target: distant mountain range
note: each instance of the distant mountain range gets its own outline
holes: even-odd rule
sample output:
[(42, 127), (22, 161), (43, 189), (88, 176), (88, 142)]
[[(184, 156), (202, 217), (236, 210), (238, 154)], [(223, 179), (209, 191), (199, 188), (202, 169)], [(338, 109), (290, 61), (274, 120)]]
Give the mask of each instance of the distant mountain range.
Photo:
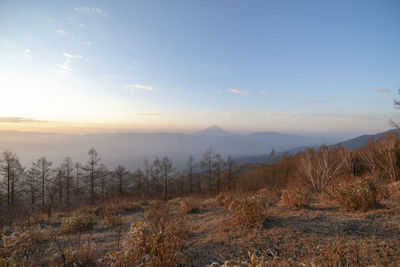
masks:
[(259, 132), (246, 135), (242, 135), (231, 133), (215, 125), (214, 125), (206, 129), (192, 134), (170, 133), (110, 133), (79, 135), (50, 133), (21, 132), (13, 131), (0, 131), (0, 151), (7, 149), (15, 151), (23, 163), (28, 166), (40, 156), (45, 156), (57, 164), (66, 156), (71, 156), (73, 160), (83, 162), (87, 160), (87, 152), (92, 146), (99, 152), (104, 163), (112, 168), (119, 164), (126, 165), (130, 170), (142, 166), (144, 159), (152, 160), (156, 157), (169, 156), (177, 168), (182, 168), (189, 155), (193, 155), (198, 162), (201, 158), (202, 154), (210, 147), (217, 153), (224, 157), (231, 155), (236, 158), (248, 155), (260, 155), (267, 154), (274, 148), (277, 152), (291, 150), (303, 146), (317, 146), (323, 144), (334, 144), (335, 140), (317, 137), (310, 137), (272, 132)]
[(201, 131), (197, 132), (198, 135), (213, 136), (225, 137), (230, 136), (235, 136), (235, 134), (229, 132), (223, 129), (217, 125), (213, 125)]
[[(386, 131), (371, 135), (364, 135), (360, 136), (341, 142), (339, 142), (334, 144), (330, 144), (329, 147), (340, 146), (354, 150), (366, 145), (371, 138), (379, 139), (383, 135), (391, 133), (396, 133), (394, 132), (400, 133), (400, 130), (396, 129)], [(240, 156), (235, 158), (236, 162), (243, 164), (244, 163), (266, 163), (268, 159), (269, 154), (263, 154), (254, 155)], [(302, 146), (298, 147), (285, 151), (282, 151), (275, 154), (278, 159), (286, 151), (289, 155), (294, 155), (299, 152), (307, 149), (308, 148), (317, 148), (320, 146), (317, 145), (313, 146)]]

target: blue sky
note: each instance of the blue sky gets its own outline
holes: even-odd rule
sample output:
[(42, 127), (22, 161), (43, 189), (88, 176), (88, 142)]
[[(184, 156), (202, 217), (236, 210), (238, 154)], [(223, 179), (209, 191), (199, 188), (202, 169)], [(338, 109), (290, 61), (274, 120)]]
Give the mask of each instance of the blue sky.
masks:
[(400, 118), (392, 106), (400, 85), (400, 3), (396, 1), (223, 1), (216, 0), (200, 1), (8, 1), (0, 0), (0, 129), (68, 131), (77, 132), (132, 130), (149, 131), (193, 131), (214, 124), (235, 132), (270, 131), (339, 137), (382, 131), (390, 128), (387, 120)]

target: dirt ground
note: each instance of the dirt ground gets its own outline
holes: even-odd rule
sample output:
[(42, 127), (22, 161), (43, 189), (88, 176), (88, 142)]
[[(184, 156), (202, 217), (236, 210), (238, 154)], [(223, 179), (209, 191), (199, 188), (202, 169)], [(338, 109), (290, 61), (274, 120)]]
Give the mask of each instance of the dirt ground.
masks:
[[(183, 251), (187, 266), (205, 266), (215, 263), (222, 264), (226, 261), (248, 260), (248, 253), (254, 253), (263, 257), (272, 266), (324, 266), (328, 265), (335, 266), (340, 257), (342, 265), (377, 266), (400, 266), (400, 201), (386, 201), (377, 209), (363, 213), (341, 211), (337, 204), (324, 199), (306, 209), (293, 209), (285, 208), (279, 203), (269, 208), (268, 215), (263, 223), (255, 227), (235, 224), (232, 213), (218, 206), (200, 208), (197, 212), (184, 215), (188, 230)], [(42, 249), (57, 251), (55, 244), (64, 242), (68, 246), (72, 247), (76, 244), (89, 241), (96, 251), (99, 259), (104, 257), (107, 253), (117, 250), (121, 245), (131, 224), (144, 215), (142, 211), (121, 213), (121, 217), (124, 224), (120, 227), (110, 228), (105, 226), (100, 219), (92, 230), (73, 235), (59, 235), (55, 234), (60, 226), (56, 224), (40, 225), (47, 237), (43, 239), (41, 245)], [(52, 262), (50, 258), (41, 262)]]

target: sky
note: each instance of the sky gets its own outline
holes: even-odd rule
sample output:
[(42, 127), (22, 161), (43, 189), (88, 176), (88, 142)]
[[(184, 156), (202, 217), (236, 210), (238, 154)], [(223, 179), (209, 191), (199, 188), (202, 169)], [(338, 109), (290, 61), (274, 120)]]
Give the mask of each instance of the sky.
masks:
[(160, 131), (183, 132), (197, 131), (214, 124), (232, 132), (245, 133), (260, 131), (272, 131), (313, 136), (349, 137), (391, 129), (389, 119), (400, 120), (400, 111), (393, 108), (393, 100), (400, 98), (400, 1), (333, 1), (211, 0), (187, 1), (183, 0), (103, 1), (14, 1), (0, 0), (0, 130), (43, 131), (79, 133), (117, 131)]

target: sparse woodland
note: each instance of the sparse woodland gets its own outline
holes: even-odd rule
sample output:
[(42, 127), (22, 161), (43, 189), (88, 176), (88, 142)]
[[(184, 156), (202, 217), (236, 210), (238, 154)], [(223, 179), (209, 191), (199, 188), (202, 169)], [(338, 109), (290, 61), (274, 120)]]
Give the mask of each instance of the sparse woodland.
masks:
[(9, 150), (1, 153), (0, 166), (1, 177), (0, 206), (1, 217), (0, 266), (188, 266), (309, 266), (384, 266), (400, 264), (400, 176), (400, 139), (396, 133), (369, 142), (366, 146), (356, 150), (325, 146), (300, 152), (294, 155), (270, 153), (267, 163), (261, 166), (237, 165), (231, 157), (224, 158), (210, 148), (197, 161), (190, 155), (184, 169), (176, 170), (168, 157), (145, 161), (142, 168), (132, 172), (120, 165), (111, 171), (102, 162), (100, 153), (93, 148), (89, 149), (87, 162), (75, 162), (68, 156), (56, 167), (49, 158), (41, 157), (30, 166), (22, 166), (18, 155)]

